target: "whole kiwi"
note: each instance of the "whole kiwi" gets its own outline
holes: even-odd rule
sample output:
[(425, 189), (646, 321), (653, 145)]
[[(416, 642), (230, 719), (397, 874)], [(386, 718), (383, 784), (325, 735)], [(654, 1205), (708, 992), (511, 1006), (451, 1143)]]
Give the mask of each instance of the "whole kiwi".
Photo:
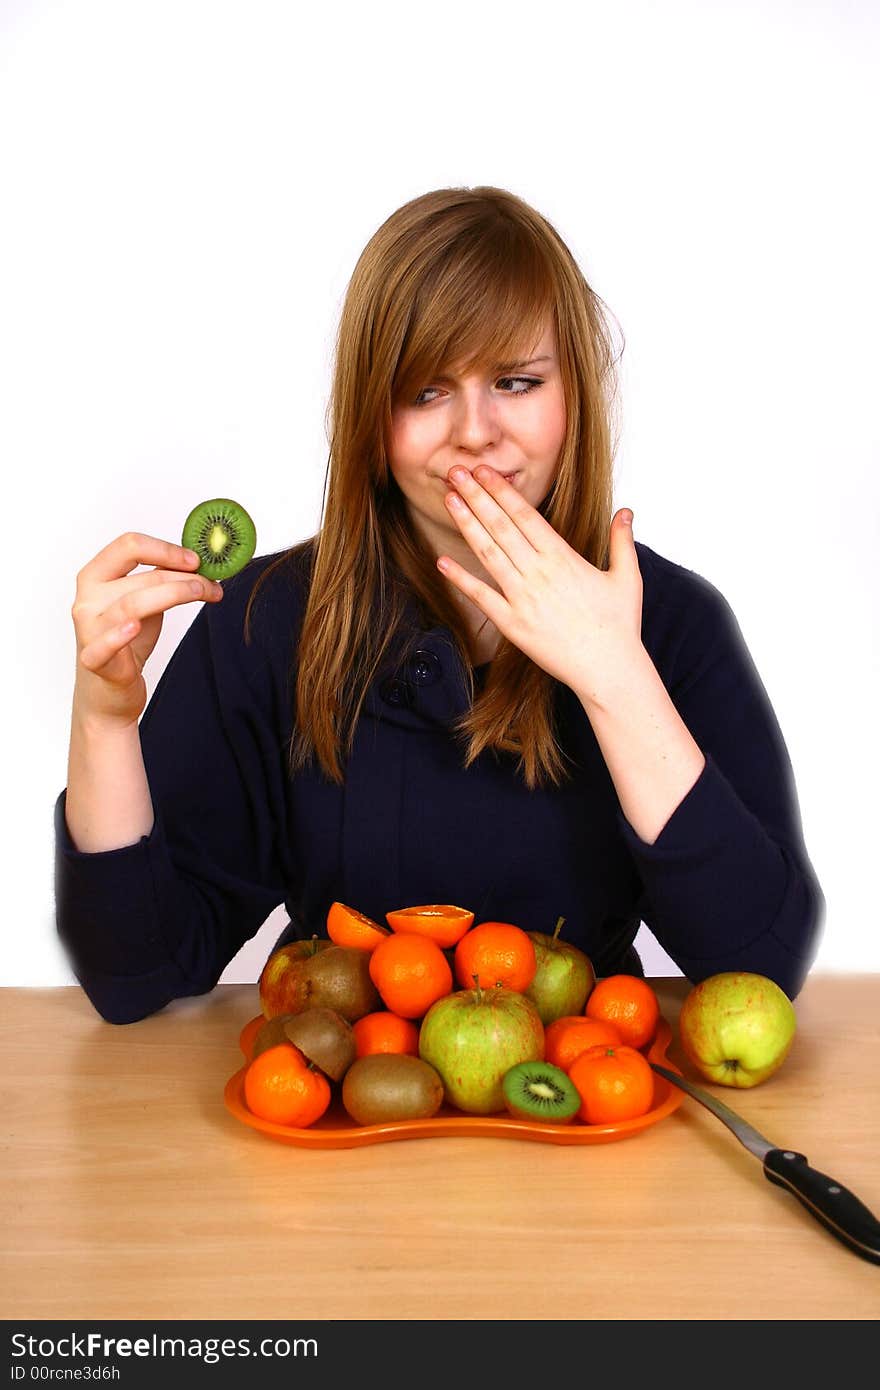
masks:
[(286, 1039), (298, 1047), (307, 1059), (334, 1081), (340, 1081), (356, 1058), (356, 1046), (352, 1025), (335, 1010), (318, 1005), (298, 1014), (285, 1016), (283, 1029)]
[(298, 1013), (319, 1006), (332, 1008), (352, 1024), (366, 1014), (381, 1007), (381, 998), (369, 974), (370, 953), (365, 950), (333, 944), (302, 962), (298, 981), (294, 985), (290, 1011)]
[(362, 949), (340, 946), (315, 936), (310, 940), (295, 941), (277, 948), (269, 957), (260, 976), (259, 991), (262, 1010), (267, 1019), (282, 1014), (298, 1014), (319, 1006), (334, 1010), (350, 1023), (381, 1007), (380, 995), (369, 974), (370, 952)]
[(342, 1100), (346, 1111), (358, 1124), (365, 1125), (412, 1119), (428, 1119), (436, 1113), (443, 1101), (444, 1091), (442, 1080), (434, 1068), (419, 1058), (406, 1054), (370, 1054), (357, 1059), (348, 1069), (342, 1082)]

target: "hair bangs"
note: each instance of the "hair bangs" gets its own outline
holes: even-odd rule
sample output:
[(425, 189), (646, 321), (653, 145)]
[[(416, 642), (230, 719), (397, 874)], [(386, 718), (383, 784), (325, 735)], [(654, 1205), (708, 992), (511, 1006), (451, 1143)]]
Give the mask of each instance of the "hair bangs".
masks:
[(392, 402), (409, 401), (441, 374), (479, 372), (487, 375), (533, 356), (551, 315), (555, 326), (555, 296), (552, 275), (535, 247), (521, 237), (506, 245), (483, 239), (463, 255), (461, 248), (451, 248), (446, 267), (439, 268), (432, 285), (424, 284), (414, 299), (410, 324), (392, 384)]

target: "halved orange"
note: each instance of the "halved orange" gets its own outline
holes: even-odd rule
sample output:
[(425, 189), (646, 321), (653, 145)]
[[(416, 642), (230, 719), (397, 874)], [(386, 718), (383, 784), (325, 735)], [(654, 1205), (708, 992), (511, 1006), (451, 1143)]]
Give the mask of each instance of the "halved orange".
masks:
[(372, 951), (385, 939), (391, 935), (388, 929), (359, 911), (335, 900), (329, 909), (327, 919), (327, 930), (330, 940), (339, 946), (355, 948)]
[(386, 919), (394, 931), (422, 935), (432, 940), (442, 948), (454, 947), (472, 926), (474, 913), (453, 905), (445, 904), (426, 904), (386, 912)]

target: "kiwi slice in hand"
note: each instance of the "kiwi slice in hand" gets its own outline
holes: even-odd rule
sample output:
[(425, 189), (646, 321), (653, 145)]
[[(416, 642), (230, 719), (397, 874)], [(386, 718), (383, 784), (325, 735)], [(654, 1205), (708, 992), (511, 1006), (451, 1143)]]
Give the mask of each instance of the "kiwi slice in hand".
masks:
[(200, 565), (196, 573), (218, 581), (229, 578), (244, 568), (253, 557), (256, 547), (256, 530), (250, 515), (239, 503), (227, 498), (219, 498), (202, 502), (192, 509), (184, 525), (181, 542), (184, 547), (192, 550), (200, 557)]
[(543, 1061), (519, 1063), (507, 1071), (502, 1080), (502, 1090), (508, 1111), (515, 1117), (549, 1123), (569, 1123), (581, 1107), (581, 1096), (568, 1075), (558, 1067)]

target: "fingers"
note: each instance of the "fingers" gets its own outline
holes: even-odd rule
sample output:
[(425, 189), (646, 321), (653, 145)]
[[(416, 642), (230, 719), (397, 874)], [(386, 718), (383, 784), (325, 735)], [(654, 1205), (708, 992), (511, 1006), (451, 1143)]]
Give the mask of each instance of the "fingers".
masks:
[(174, 606), (197, 600), (216, 600), (222, 597), (222, 586), (214, 581), (195, 576), (186, 581), (174, 580), (164, 583), (144, 586), (130, 591), (109, 606), (101, 616), (106, 622), (117, 623), (133, 620), (140, 622), (144, 618), (164, 612)]
[(446, 496), (447, 507), (460, 532), (485, 569), (506, 590), (516, 580), (521, 580), (529, 561), (536, 555), (509, 518), (501, 512), (498, 520), (491, 521), (486, 512), (486, 506), (494, 507), (494, 502), (484, 494), (485, 502), (476, 502), (472, 499), (469, 507), (455, 491)]
[(128, 532), (113, 540), (84, 566), (77, 579), (90, 584), (113, 581), (127, 575), (139, 564), (157, 566), (172, 570), (193, 572), (198, 568), (199, 560), (195, 553), (179, 545), (142, 533)]
[(630, 509), (624, 508), (617, 511), (612, 517), (610, 531), (610, 561), (611, 567), (622, 565), (632, 568), (633, 565), (638, 566), (638, 560), (634, 545), (633, 526), (633, 513)]
[(447, 494), (447, 503), (454, 518), (460, 526), (470, 518), (478, 519), (480, 534), (485, 533), (495, 540), (517, 569), (524, 572), (534, 559), (534, 553), (552, 549), (559, 538), (547, 521), (531, 506), (514, 485), (493, 468), (482, 464), (472, 472), (461, 466), (449, 470), (447, 481), (463, 498), (467, 505), (464, 509), (454, 507), (449, 498), (455, 494)]
[(632, 525), (633, 514), (630, 509), (621, 509), (612, 518), (610, 533), (608, 574), (629, 592), (638, 593), (641, 599), (643, 584), (638, 555), (635, 545)]
[(442, 573), (484, 613), (504, 635), (508, 635), (510, 618), (512, 607), (503, 594), (483, 582), (446, 554), (438, 557), (437, 564)]
[(218, 601), (222, 598), (222, 586), (208, 579), (194, 577), (188, 581), (175, 580), (130, 591), (110, 606), (101, 616), (101, 631), (89, 635), (80, 652), (80, 662), (90, 671), (97, 672), (137, 635), (144, 620), (161, 614), (174, 606), (199, 600)]
[(135, 619), (122, 624), (112, 627), (84, 647), (80, 653), (79, 660), (83, 667), (93, 673), (101, 674), (104, 668), (122, 650), (127, 646), (140, 630), (140, 623)]
[(97, 616), (109, 611), (112, 604), (131, 592), (163, 586), (170, 582), (182, 583), (186, 586), (195, 581), (205, 583), (210, 591), (210, 581), (192, 573), (158, 568), (152, 570), (130, 574), (112, 581), (105, 582), (99, 587), (95, 585), (87, 587), (80, 576), (80, 583), (83, 599), (90, 605)]

